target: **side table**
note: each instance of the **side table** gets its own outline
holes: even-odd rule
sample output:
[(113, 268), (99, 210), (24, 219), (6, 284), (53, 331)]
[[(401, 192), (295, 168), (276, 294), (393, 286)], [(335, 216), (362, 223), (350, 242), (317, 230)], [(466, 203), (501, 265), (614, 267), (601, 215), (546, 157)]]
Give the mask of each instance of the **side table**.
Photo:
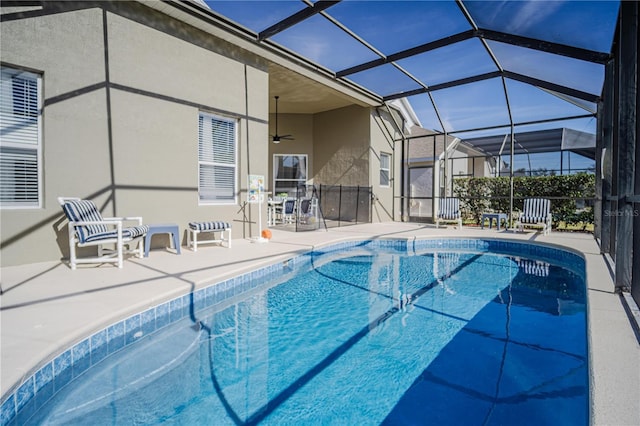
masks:
[(496, 220), (497, 226), (497, 230), (500, 231), (501, 226), (501, 222), (503, 219), (505, 223), (505, 227), (506, 229), (507, 221), (507, 214), (505, 213), (483, 213), (482, 215), (481, 224), (481, 228), (484, 229), (484, 223), (485, 219), (489, 219), (489, 229), (493, 228), (492, 227), (493, 220)]
[(180, 250), (179, 231), (179, 226), (176, 224), (154, 224), (149, 226), (149, 230), (145, 236), (145, 249), (144, 256), (148, 257), (149, 253), (151, 238), (154, 234), (163, 233), (167, 233), (172, 235), (173, 244), (177, 252), (177, 254), (181, 254)]

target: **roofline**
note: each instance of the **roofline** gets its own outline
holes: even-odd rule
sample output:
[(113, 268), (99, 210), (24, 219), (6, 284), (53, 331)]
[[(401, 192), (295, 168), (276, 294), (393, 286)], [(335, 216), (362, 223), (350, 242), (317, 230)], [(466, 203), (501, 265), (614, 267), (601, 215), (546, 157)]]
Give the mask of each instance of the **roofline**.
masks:
[(417, 126), (422, 127), (421, 123), (414, 110), (407, 98), (401, 98), (388, 102), (388, 104), (398, 110), (402, 114), (405, 119), (405, 127), (408, 132), (412, 126)]

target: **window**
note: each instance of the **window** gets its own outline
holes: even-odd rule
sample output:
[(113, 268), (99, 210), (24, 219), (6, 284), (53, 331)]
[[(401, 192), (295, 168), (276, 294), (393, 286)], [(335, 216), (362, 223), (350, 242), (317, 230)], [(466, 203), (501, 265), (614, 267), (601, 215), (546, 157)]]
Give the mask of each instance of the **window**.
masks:
[(291, 154), (287, 155), (276, 154), (273, 161), (274, 167), (273, 171), (274, 181), (274, 195), (286, 193), (294, 198), (297, 194), (297, 188), (301, 185), (306, 185), (308, 173), (307, 164), (307, 155), (295, 155)]
[(236, 130), (237, 124), (235, 120), (214, 116), (200, 112), (199, 117), (198, 163), (199, 167), (199, 184), (198, 191), (200, 204), (237, 204), (237, 168), (236, 161), (237, 141)]
[(390, 187), (390, 173), (391, 155), (387, 153), (380, 153), (380, 186), (386, 187)]
[(41, 206), (41, 163), (40, 159), (41, 141), (41, 115), (40, 111), (41, 83), (41, 77), (33, 73), (6, 67), (1, 67), (0, 73), (0, 207), (5, 208), (28, 208)]

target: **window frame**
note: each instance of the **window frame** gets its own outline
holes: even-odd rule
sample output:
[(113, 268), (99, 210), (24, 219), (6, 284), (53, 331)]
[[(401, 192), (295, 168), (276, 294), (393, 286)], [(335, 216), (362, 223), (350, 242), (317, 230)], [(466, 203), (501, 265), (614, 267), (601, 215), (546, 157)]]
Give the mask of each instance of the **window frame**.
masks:
[[(295, 186), (295, 190), (293, 194), (289, 194), (289, 196), (295, 196), (297, 192), (297, 188), (301, 185), (306, 185), (309, 180), (309, 158), (308, 154), (285, 154), (278, 153), (273, 155), (272, 160), (273, 184), (272, 191), (274, 196), (278, 196), (279, 191), (276, 190), (278, 182), (298, 182)], [(296, 179), (278, 179), (279, 157), (303, 157), (305, 166), (304, 174), (305, 174), (304, 178)]]
[[(239, 139), (238, 135), (239, 129), (239, 119), (227, 117), (202, 111), (199, 111), (198, 116), (198, 139), (197, 143), (198, 157), (198, 169), (197, 173), (198, 183), (198, 206), (225, 205), (238, 205), (238, 176), (239, 172), (238, 157), (238, 151)], [(203, 136), (201, 124), (201, 120), (217, 121), (228, 124), (232, 124), (233, 128), (232, 132), (233, 136), (233, 162), (227, 161), (220, 161), (215, 158), (212, 160), (203, 159), (201, 145)], [(233, 169), (232, 186), (232, 197), (226, 198), (209, 197), (202, 194), (205, 190), (202, 185), (203, 179), (203, 166), (212, 167), (228, 168)], [(211, 154), (213, 157), (215, 151), (214, 140), (210, 140), (211, 146)], [(208, 189), (215, 190), (215, 186)]]
[[(382, 188), (391, 188), (391, 174), (392, 158), (392, 154), (385, 152), (380, 152), (380, 165), (379, 186)], [(383, 167), (383, 157), (388, 158), (388, 167)], [(386, 179), (386, 183), (383, 183), (383, 172), (386, 171), (387, 173)]]
[[(24, 134), (8, 137), (4, 133), (4, 126), (0, 125), (1, 136), (0, 141), (0, 172), (8, 172), (8, 170), (2, 170), (2, 165), (6, 159), (7, 151), (12, 151), (10, 155), (14, 155), (16, 160), (20, 160), (20, 156), (24, 157), (25, 163), (31, 155), (35, 160), (35, 170), (36, 200), (24, 202), (17, 201), (17, 197), (5, 202), (0, 197), (0, 209), (5, 210), (28, 209), (39, 209), (43, 207), (43, 196), (42, 123), (42, 96), (42, 81), (43, 77), (41, 73), (2, 64), (0, 68), (2, 76), (0, 84), (5, 85), (5, 76), (10, 75), (12, 80), (16, 76), (25, 77), (35, 82), (35, 105), (31, 105), (30, 95), (25, 91), (23, 104), (17, 105), (14, 97), (15, 87), (11, 87), (11, 96), (2, 95), (3, 103), (13, 103), (11, 113), (7, 112), (6, 105), (0, 105), (0, 122), (7, 120), (11, 123), (6, 126), (15, 126), (16, 121), (28, 124), (29, 119), (19, 118), (30, 116), (34, 118), (34, 129), (25, 136)], [(23, 108), (21, 113), (16, 113), (16, 106)], [(2, 179), (6, 185), (6, 176)], [(26, 195), (29, 190), (23, 191)], [(29, 137), (36, 139), (30, 141)], [(14, 196), (19, 192), (14, 191)], [(0, 90), (4, 92), (4, 88)], [(9, 96), (10, 100), (6, 100)]]

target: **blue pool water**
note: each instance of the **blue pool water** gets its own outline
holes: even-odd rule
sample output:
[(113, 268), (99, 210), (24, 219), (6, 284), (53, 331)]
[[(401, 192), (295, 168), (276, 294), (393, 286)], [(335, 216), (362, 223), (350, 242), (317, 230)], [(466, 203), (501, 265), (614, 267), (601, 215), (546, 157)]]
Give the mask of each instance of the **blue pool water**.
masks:
[(413, 253), (379, 249), (354, 248), (336, 253), (313, 256), (311, 265), (270, 281), (211, 308), (190, 313), (186, 318), (160, 329), (100, 361), (60, 390), (29, 419), (29, 424), (204, 424), (221, 425), (344, 424), (539, 425), (543, 424), (588, 425), (589, 399), (585, 291), (584, 277), (570, 269), (539, 260), (487, 253), (440, 251)]

